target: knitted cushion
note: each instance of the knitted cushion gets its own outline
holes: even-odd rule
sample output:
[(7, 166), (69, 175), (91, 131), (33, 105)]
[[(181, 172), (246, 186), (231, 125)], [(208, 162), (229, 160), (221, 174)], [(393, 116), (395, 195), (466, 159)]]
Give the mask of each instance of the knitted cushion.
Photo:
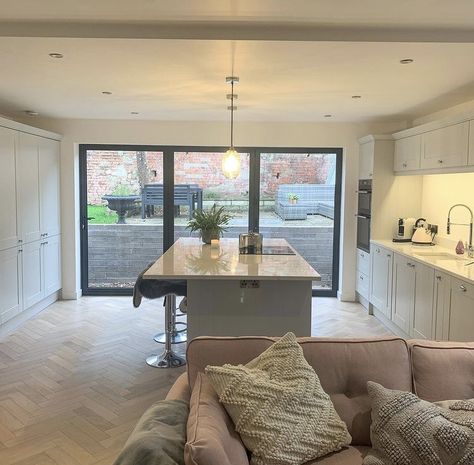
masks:
[(443, 408), (420, 399), (414, 394), (407, 392), (387, 389), (376, 383), (368, 382), (368, 390), (372, 403), (372, 418), (371, 435), (373, 447), (364, 460), (364, 465), (474, 465), (474, 401), (453, 401), (448, 403), (449, 408)]
[(259, 356), (245, 365), (207, 366), (206, 372), (221, 401), (231, 417), (244, 444), (252, 452), (251, 463), (257, 465), (298, 465), (340, 449), (351, 441), (346, 425), (339, 417), (329, 397), (322, 388), (318, 377), (306, 360), (294, 334), (288, 333)]

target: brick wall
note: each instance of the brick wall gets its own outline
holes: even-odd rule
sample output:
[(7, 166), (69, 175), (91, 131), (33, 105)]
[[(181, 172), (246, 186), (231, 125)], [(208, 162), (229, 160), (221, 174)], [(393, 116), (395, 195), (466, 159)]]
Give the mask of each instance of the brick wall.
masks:
[[(221, 168), (222, 154), (208, 153), (188, 153), (180, 152), (175, 154), (175, 184), (195, 183), (204, 189), (204, 198), (215, 199), (230, 199), (235, 200), (248, 198), (249, 170), (249, 156), (241, 153), (241, 176), (234, 180), (227, 179), (223, 176)], [(308, 155), (264, 154), (261, 160), (261, 191), (264, 198), (273, 198), (279, 184), (308, 183), (325, 183), (334, 155)], [(139, 187), (136, 152), (126, 151), (89, 151), (87, 158), (88, 174), (88, 204), (100, 204), (105, 203), (100, 199), (104, 195), (111, 194), (118, 185), (127, 186), (131, 193), (139, 193)], [(163, 183), (163, 154), (159, 152), (146, 152), (146, 158), (150, 182)]]

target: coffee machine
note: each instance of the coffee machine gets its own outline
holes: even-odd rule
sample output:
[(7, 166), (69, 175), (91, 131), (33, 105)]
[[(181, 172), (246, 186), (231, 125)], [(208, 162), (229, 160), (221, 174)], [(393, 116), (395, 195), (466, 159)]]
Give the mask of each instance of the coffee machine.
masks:
[(413, 235), (415, 222), (415, 218), (398, 218), (396, 228), (395, 234), (393, 238), (393, 242), (411, 242), (412, 237)]

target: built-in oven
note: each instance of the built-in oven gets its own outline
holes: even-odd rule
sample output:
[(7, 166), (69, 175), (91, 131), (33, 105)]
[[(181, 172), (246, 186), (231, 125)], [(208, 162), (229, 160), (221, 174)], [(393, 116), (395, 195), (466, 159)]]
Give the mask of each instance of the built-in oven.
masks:
[(361, 249), (369, 253), (370, 251), (370, 240), (371, 218), (371, 208), (372, 186), (372, 180), (368, 179), (359, 180), (358, 197), (357, 225), (357, 248)]
[(371, 216), (371, 208), (372, 186), (372, 179), (363, 179), (359, 180), (358, 193), (358, 215), (366, 215)]

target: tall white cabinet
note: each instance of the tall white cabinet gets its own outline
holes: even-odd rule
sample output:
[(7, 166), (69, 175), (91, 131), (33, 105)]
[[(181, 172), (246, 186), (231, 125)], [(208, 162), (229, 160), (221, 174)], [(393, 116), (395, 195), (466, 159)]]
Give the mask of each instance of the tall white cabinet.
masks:
[(61, 288), (60, 247), (60, 175), (59, 136), (51, 133), (0, 118), (0, 218), (0, 326), (21, 313), (34, 307), (40, 309), (48, 304)]

